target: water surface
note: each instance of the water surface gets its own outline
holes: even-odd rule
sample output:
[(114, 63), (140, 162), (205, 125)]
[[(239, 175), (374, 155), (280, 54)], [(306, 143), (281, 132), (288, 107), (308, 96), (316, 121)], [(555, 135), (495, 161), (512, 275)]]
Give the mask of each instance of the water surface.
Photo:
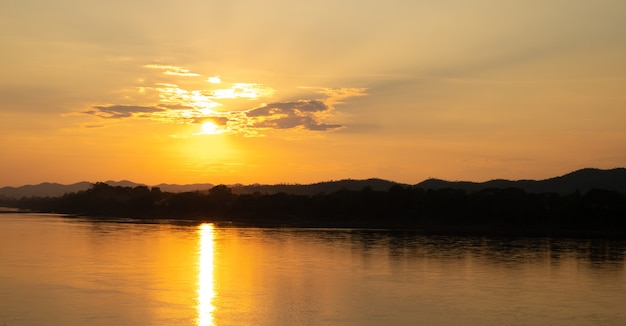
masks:
[(133, 223), (127, 220), (105, 221), (45, 215), (0, 213), (0, 325), (381, 325), (625, 325), (626, 275), (624, 268), (625, 242), (600, 240), (544, 239), (422, 236), (416, 233), (375, 230), (320, 229), (266, 229), (222, 227), (209, 224)]

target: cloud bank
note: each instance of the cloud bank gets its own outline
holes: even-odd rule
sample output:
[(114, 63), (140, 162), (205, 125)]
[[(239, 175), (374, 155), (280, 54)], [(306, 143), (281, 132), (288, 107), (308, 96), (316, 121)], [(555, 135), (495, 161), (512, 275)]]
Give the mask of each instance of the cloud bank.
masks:
[(121, 105), (111, 105), (107, 106), (93, 106), (91, 109), (84, 111), (84, 113), (91, 114), (102, 118), (115, 119), (127, 118), (135, 116), (140, 116), (149, 117), (151, 113), (162, 111), (163, 110), (157, 107), (143, 106)]
[(272, 103), (246, 112), (247, 117), (252, 118), (253, 122), (251, 126), (254, 128), (263, 128), (286, 129), (301, 127), (308, 130), (323, 131), (340, 128), (343, 126), (336, 124), (326, 124), (321, 122), (323, 114), (331, 111), (331, 107), (318, 100), (301, 100), (297, 101)]
[[(321, 132), (337, 130), (345, 126), (332, 122), (336, 115), (335, 105), (340, 104), (347, 98), (366, 95), (366, 88), (321, 88), (305, 87), (314, 91), (307, 98), (285, 101), (272, 101), (258, 105), (258, 100), (264, 98), (272, 99), (277, 91), (271, 87), (256, 83), (224, 83), (221, 79), (219, 85), (203, 77), (202, 81), (206, 87), (202, 89), (185, 89), (174, 82), (158, 83), (139, 87), (135, 97), (146, 105), (110, 104), (92, 106), (81, 113), (105, 119), (149, 119), (163, 123), (186, 124), (201, 124), (211, 120), (220, 128), (220, 133), (231, 133), (249, 136), (263, 135), (263, 131), (293, 129)], [(153, 65), (143, 66), (155, 70), (161, 70), (166, 75), (182, 77), (199, 77), (200, 75), (180, 67), (168, 65)], [(257, 105), (246, 109), (246, 103), (257, 101)], [(236, 109), (226, 110), (234, 101), (237, 105)]]

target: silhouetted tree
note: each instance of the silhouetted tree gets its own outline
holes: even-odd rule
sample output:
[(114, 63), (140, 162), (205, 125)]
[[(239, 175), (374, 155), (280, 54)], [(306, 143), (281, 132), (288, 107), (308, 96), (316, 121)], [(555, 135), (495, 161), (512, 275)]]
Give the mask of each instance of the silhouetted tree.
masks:
[(191, 218), (207, 220), (229, 220), (255, 225), (274, 225), (355, 227), (434, 230), (445, 232), (468, 230), (475, 233), (504, 232), (511, 234), (588, 234), (594, 232), (601, 234), (626, 234), (626, 197), (622, 194), (612, 190), (593, 189), (584, 194), (577, 192), (567, 195), (560, 195), (556, 193), (529, 193), (517, 188), (494, 188), (473, 192), (453, 188), (431, 189), (426, 190), (416, 187), (392, 186), (386, 191), (376, 191), (370, 187), (365, 187), (360, 190), (343, 189), (328, 193), (319, 192), (315, 195), (298, 195), (282, 192), (270, 194), (259, 193), (236, 195), (225, 185), (218, 185), (205, 192), (170, 193), (144, 186), (130, 187), (111, 186), (105, 183), (96, 183), (88, 190), (65, 194), (60, 197), (26, 197), (18, 199), (0, 198), (2, 205), (45, 212), (97, 216), (149, 218)]

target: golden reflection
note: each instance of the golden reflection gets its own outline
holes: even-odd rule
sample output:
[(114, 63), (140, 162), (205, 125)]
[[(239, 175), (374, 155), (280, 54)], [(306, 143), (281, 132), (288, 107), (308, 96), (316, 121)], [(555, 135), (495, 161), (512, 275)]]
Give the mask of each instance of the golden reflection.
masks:
[(213, 312), (215, 308), (213, 304), (213, 300), (216, 294), (214, 286), (214, 228), (213, 224), (202, 224), (199, 228), (199, 239), (200, 243), (199, 254), (198, 292), (198, 318), (197, 325), (202, 326), (206, 326), (215, 325), (213, 317)]

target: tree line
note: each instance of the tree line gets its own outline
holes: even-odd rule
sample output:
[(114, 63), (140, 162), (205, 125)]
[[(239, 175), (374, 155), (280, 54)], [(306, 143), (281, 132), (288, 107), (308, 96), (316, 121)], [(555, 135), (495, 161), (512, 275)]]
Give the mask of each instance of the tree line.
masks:
[(554, 235), (626, 235), (626, 197), (620, 192), (601, 189), (593, 189), (583, 194), (578, 191), (567, 195), (560, 195), (556, 193), (528, 193), (518, 188), (496, 188), (470, 192), (458, 189), (424, 189), (412, 186), (393, 185), (386, 191), (376, 191), (367, 186), (358, 191), (344, 189), (335, 192), (312, 195), (300, 195), (284, 193), (266, 194), (261, 193), (245, 194), (234, 194), (230, 188), (224, 185), (219, 185), (205, 191), (175, 193), (165, 192), (156, 187), (151, 188), (144, 186), (130, 187), (112, 186), (105, 183), (96, 183), (90, 189), (66, 194), (60, 197), (25, 197), (18, 199), (0, 199), (0, 205), (34, 211), (97, 217), (126, 217), (144, 219), (191, 219), (216, 222), (225, 221), (243, 225), (266, 226), (331, 227), (417, 229), (434, 232), (463, 234)]

